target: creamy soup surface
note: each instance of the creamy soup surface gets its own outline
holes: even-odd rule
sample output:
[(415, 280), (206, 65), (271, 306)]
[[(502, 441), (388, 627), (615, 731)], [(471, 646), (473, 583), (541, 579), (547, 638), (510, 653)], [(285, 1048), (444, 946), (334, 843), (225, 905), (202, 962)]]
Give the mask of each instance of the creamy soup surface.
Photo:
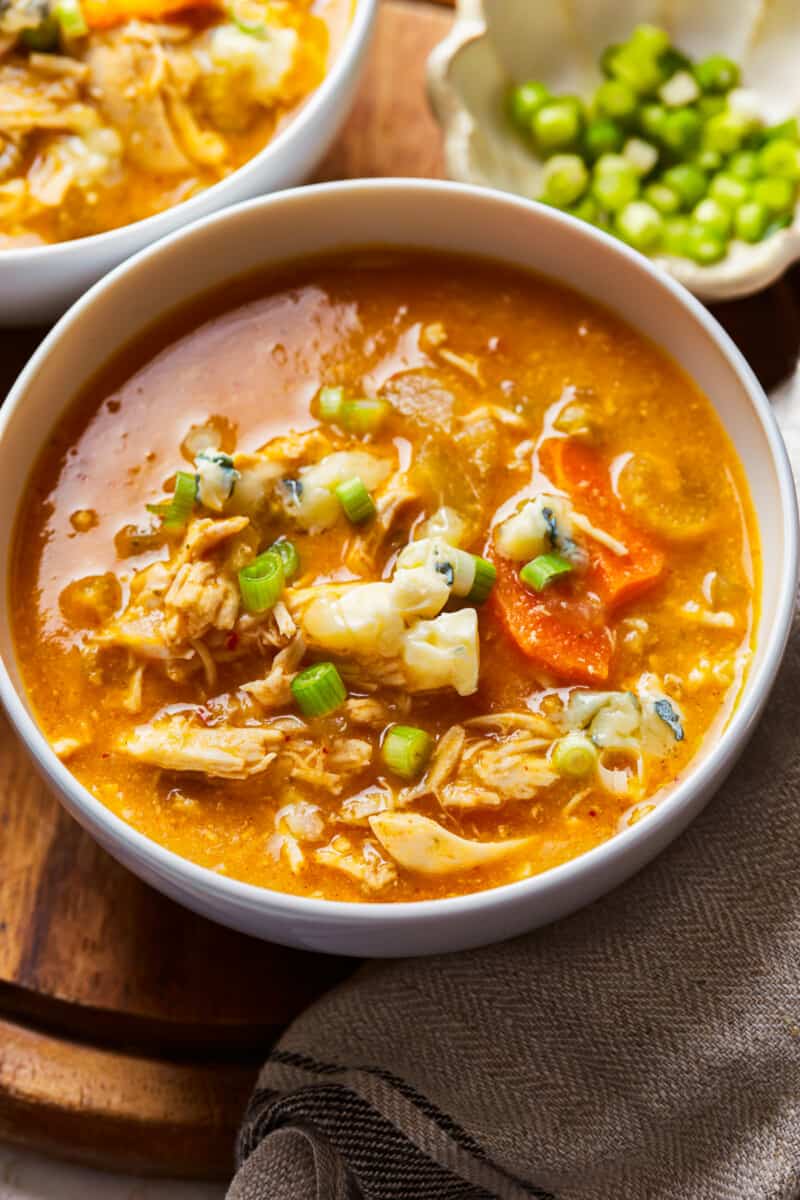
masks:
[(20, 666), (41, 726), (74, 775), (123, 820), (179, 854), (230, 877), (301, 895), (365, 902), (440, 898), (519, 880), (580, 855), (651, 812), (731, 714), (750, 658), (760, 571), (756, 527), (742, 467), (707, 398), (661, 351), (597, 304), (543, 280), (486, 262), (377, 251), (314, 261), (239, 284), (168, 321), (106, 369), (58, 425), (31, 479), (17, 527), (11, 603)]

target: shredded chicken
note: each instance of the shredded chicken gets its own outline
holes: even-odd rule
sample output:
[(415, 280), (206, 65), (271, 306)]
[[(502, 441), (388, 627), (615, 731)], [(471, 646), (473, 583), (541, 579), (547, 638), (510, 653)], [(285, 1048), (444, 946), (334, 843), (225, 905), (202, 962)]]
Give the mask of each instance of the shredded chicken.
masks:
[(361, 772), (371, 759), (372, 744), (355, 739), (348, 739), (340, 753), (336, 748), (318, 739), (302, 738), (291, 738), (282, 748), (281, 761), (289, 765), (292, 781), (300, 783), (306, 783), (315, 788), (337, 796), (342, 793), (350, 777)]
[(497, 862), (531, 845), (533, 838), (512, 839), (500, 842), (478, 842), (461, 838), (431, 819), (415, 813), (399, 813), (387, 812), (371, 817), (369, 823), (373, 832), (386, 851), (404, 868), (427, 875), (445, 875)]
[(182, 713), (135, 728), (132, 733), (123, 737), (118, 744), (118, 749), (138, 761), (172, 771), (197, 771), (209, 776), (231, 779), (244, 779), (262, 772), (274, 761), (276, 754), (270, 748), (282, 741), (282, 734), (268, 727), (246, 726), (203, 727)]
[(219, 575), (214, 564), (206, 560), (184, 563), (177, 571), (164, 598), (165, 613), (164, 636), (169, 643), (176, 644), (201, 638), (211, 629), (228, 630), (233, 628), (239, 609), (239, 591), (234, 581)]
[(243, 684), (241, 689), (265, 709), (274, 709), (288, 703), (291, 698), (291, 683), (304, 656), (306, 647), (303, 635), (298, 633), (289, 644), (276, 655), (266, 676), (262, 679)]
[(390, 788), (376, 784), (369, 786), (361, 792), (355, 794), (344, 800), (336, 818), (339, 822), (354, 826), (367, 826), (369, 817), (393, 808), (394, 797)]
[(380, 729), (386, 726), (392, 719), (392, 713), (388, 705), (381, 700), (373, 697), (351, 697), (344, 704), (341, 711), (350, 724)]
[(143, 700), (143, 688), (144, 664), (141, 664), (133, 670), (122, 700), (122, 707), (130, 713), (135, 714), (141, 712)]
[(546, 743), (541, 739), (531, 737), (523, 733), (517, 733), (501, 741), (487, 739), (472, 747), (468, 762), (468, 770), (487, 789), (506, 799), (524, 800), (533, 798), (539, 791), (551, 785), (558, 776), (541, 752)]
[(399, 515), (420, 498), (420, 493), (407, 474), (394, 473), (376, 499), (376, 515), (365, 531), (354, 535), (350, 540), (345, 551), (345, 560), (349, 568), (356, 573), (363, 575), (373, 574), (378, 564), (380, 555)]
[(384, 859), (379, 850), (371, 841), (362, 842), (360, 853), (354, 849), (349, 839), (343, 835), (336, 835), (328, 845), (316, 851), (313, 857), (318, 864), (340, 871), (356, 882), (361, 884), (371, 891), (381, 890), (396, 880), (396, 870), (393, 864)]
[[(198, 659), (197, 641), (211, 630), (230, 631), (238, 615), (239, 593), (235, 582), (219, 567), (202, 557), (243, 531), (250, 522), (242, 515), (221, 520), (200, 518), (191, 522), (181, 546), (169, 562), (156, 562), (135, 575), (131, 584), (129, 602), (122, 614), (101, 627), (94, 639), (98, 645), (124, 645), (141, 658), (166, 661)], [(208, 675), (208, 665), (200, 651), (199, 659)]]

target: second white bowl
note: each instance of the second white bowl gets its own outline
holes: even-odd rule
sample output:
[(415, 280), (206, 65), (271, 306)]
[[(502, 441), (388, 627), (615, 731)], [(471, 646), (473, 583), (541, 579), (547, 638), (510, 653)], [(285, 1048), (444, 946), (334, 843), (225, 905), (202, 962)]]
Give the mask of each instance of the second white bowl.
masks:
[(93, 236), (44, 246), (0, 250), (0, 326), (21, 326), (54, 320), (95, 281), (132, 254), (201, 217), (241, 201), (302, 183), (324, 156), (346, 118), (353, 99), (374, 24), (378, 0), (355, 0), (352, 23), (325, 79), (275, 137), (247, 163), (217, 183), (184, 202), (148, 218)]

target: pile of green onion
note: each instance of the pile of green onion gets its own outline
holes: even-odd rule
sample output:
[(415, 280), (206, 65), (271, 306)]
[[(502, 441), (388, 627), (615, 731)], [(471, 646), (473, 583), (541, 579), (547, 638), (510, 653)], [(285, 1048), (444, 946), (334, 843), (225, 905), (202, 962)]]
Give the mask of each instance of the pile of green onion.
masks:
[(507, 105), (511, 121), (533, 153), (545, 160), (541, 200), (613, 233), (643, 253), (674, 255), (708, 266), (724, 258), (731, 239), (757, 243), (792, 222), (800, 174), (800, 135), (796, 118), (770, 127), (754, 112), (749, 93), (737, 90), (740, 72), (736, 62), (717, 54), (695, 63), (672, 45), (665, 30), (642, 24), (624, 44), (607, 48), (599, 62), (605, 78), (588, 102), (571, 95), (553, 96), (544, 84), (532, 80), (512, 87)]

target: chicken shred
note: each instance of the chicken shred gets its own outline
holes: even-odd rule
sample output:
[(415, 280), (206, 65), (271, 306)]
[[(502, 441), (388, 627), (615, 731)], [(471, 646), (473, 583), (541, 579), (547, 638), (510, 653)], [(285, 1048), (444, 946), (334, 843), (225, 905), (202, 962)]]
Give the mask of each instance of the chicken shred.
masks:
[(482, 842), (467, 840), (451, 832), (432, 819), (415, 813), (385, 812), (369, 818), (371, 829), (388, 854), (403, 868), (427, 875), (446, 875), (497, 862), (531, 845), (533, 838), (512, 839), (500, 842)]
[(349, 839), (343, 835), (336, 835), (328, 845), (317, 850), (314, 855), (315, 861), (319, 864), (342, 872), (371, 891), (380, 891), (396, 880), (396, 869), (392, 863), (383, 858), (378, 847), (370, 841), (365, 841), (360, 848), (361, 852), (355, 851)]
[(265, 771), (277, 756), (271, 748), (282, 740), (282, 735), (268, 727), (206, 727), (197, 724), (185, 715), (178, 714), (153, 723), (139, 726), (119, 741), (118, 749), (138, 761), (173, 771), (196, 771), (212, 777), (232, 779), (245, 779)]

